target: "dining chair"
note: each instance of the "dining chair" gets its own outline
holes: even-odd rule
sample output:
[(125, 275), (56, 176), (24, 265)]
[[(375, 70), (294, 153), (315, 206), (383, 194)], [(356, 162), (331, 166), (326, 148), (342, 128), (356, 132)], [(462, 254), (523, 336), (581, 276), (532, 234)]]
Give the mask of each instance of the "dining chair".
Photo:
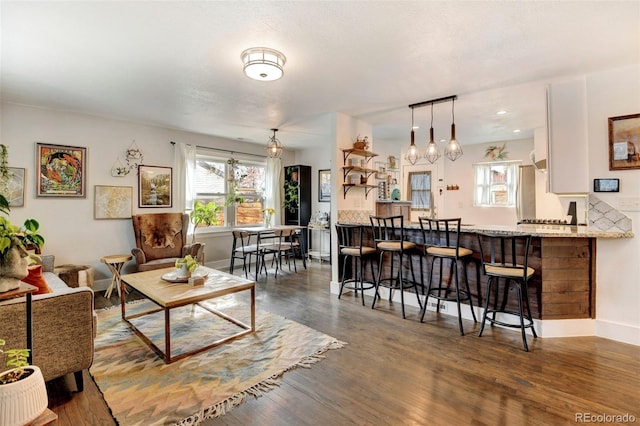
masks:
[[(250, 272), (251, 256), (256, 255), (256, 280), (260, 270), (261, 250), (258, 244), (251, 244), (251, 234), (245, 231), (232, 230), (233, 242), (230, 263), (229, 273), (233, 275), (235, 260), (238, 259), (243, 261), (243, 270), (245, 273), (245, 277), (248, 278), (248, 272)], [(247, 264), (247, 257), (249, 261)]]

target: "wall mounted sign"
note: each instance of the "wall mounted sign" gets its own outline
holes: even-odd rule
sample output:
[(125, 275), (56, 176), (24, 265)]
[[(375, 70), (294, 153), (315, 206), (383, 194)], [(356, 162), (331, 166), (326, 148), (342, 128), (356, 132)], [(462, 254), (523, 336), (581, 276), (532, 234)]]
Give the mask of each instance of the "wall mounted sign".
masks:
[(86, 179), (87, 149), (83, 147), (79, 147), (36, 143), (36, 197), (78, 197), (82, 198), (86, 197), (85, 185)]

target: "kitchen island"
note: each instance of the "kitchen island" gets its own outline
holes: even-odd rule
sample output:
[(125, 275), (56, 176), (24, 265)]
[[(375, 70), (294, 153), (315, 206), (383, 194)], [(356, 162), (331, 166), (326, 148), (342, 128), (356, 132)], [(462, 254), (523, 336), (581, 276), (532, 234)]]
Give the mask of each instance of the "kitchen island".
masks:
[[(579, 319), (595, 318), (596, 272), (597, 239), (632, 238), (633, 232), (611, 232), (585, 226), (535, 224), (526, 224), (509, 226), (499, 225), (476, 225), (468, 224), (461, 226), (460, 245), (474, 251), (473, 259), (467, 265), (467, 274), (475, 307), (484, 306), (484, 299), (486, 295), (486, 278), (482, 276), (477, 233), (489, 233), (509, 235), (518, 234), (528, 234), (533, 235), (529, 257), (529, 265), (536, 270), (535, 275), (530, 284), (529, 299), (533, 317), (540, 320)], [(409, 240), (420, 244), (424, 242), (419, 224), (409, 224), (404, 226), (406, 235)], [(431, 262), (421, 257), (414, 256), (414, 264), (418, 281), (420, 261), (423, 267), (425, 288), (428, 280), (428, 273)], [(385, 261), (383, 275), (389, 273), (389, 264)], [(446, 270), (442, 281), (447, 282), (451, 278)], [(509, 297), (509, 308), (515, 308), (513, 298)], [(434, 272), (434, 280), (439, 280), (438, 267)], [(369, 241), (364, 244), (374, 245), (369, 235)]]

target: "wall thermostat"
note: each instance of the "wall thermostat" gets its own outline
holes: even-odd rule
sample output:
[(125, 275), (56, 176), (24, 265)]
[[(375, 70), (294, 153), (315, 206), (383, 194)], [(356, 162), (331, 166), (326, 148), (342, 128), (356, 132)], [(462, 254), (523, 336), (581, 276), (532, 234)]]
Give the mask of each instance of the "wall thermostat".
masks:
[(619, 178), (605, 178), (603, 179), (594, 179), (594, 192), (619, 192)]

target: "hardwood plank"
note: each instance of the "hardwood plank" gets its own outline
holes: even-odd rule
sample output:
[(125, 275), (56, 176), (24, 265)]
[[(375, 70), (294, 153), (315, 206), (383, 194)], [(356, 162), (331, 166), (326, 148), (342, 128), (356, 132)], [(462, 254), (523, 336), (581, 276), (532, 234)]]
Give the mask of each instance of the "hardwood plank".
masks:
[[(249, 397), (247, 402), (220, 418), (204, 421), (205, 425), (373, 425), (428, 424), (439, 425), (462, 424), (567, 424), (575, 422), (575, 413), (586, 412), (597, 414), (632, 414), (640, 419), (640, 374), (640, 351), (638, 347), (594, 337), (528, 339), (530, 353), (522, 351), (519, 331), (487, 326), (482, 337), (476, 337), (480, 325), (464, 320), (466, 336), (459, 336), (456, 318), (427, 311), (424, 324), (419, 322), (417, 308), (407, 307), (407, 320), (402, 320), (399, 304), (383, 300), (372, 310), (370, 297), (365, 298), (367, 305), (363, 307), (353, 292), (343, 295), (341, 300), (328, 292), (331, 265), (314, 263), (297, 274), (286, 272), (274, 279), (273, 273), (257, 282), (257, 307), (286, 317), (349, 343), (342, 349), (328, 352), (325, 359), (308, 369), (298, 369), (285, 373), (279, 387), (257, 399)], [(50, 408), (59, 415), (58, 425), (107, 425), (114, 424), (95, 384), (85, 371), (85, 390), (81, 393), (71, 393), (75, 388), (72, 378), (49, 383)], [(106, 300), (98, 292), (96, 299), (96, 307), (119, 303), (117, 297)]]

